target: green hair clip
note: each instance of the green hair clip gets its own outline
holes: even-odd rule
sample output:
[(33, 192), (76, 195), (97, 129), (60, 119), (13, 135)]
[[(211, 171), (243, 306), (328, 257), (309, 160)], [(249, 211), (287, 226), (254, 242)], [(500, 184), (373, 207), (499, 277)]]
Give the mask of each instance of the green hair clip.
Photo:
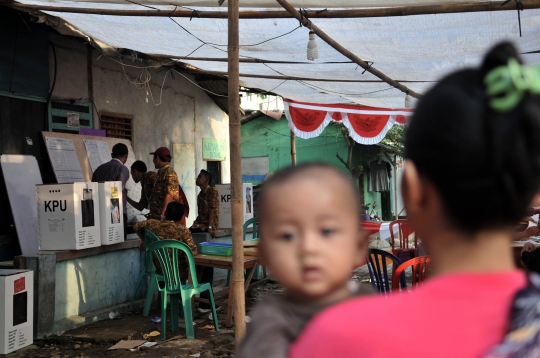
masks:
[(526, 92), (534, 94), (540, 94), (540, 66), (530, 67), (522, 66), (517, 60), (513, 58), (509, 60), (507, 65), (497, 67), (491, 71), (485, 76), (484, 80), (487, 95), (491, 97), (489, 104), (493, 109), (502, 112), (507, 112), (515, 108), (523, 98)]

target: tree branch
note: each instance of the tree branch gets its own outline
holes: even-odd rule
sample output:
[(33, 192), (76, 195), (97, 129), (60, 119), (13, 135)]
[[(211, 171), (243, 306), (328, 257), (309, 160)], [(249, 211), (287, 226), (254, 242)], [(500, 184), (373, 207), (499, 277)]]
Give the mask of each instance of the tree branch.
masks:
[(336, 156), (340, 162), (344, 164), (344, 165), (348, 170), (352, 170), (351, 169), (347, 163), (343, 160), (337, 152), (336, 155)]

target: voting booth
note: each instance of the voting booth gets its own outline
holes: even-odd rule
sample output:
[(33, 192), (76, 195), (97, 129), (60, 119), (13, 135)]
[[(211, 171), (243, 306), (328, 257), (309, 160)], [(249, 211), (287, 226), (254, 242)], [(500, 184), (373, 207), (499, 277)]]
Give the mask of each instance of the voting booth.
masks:
[(39, 250), (77, 250), (101, 246), (98, 183), (86, 182), (75, 182), (77, 183), (40, 185), (36, 185), (39, 226)]
[(23, 270), (0, 270), (0, 354), (6, 354), (27, 346), (33, 344), (33, 289), (34, 285), (33, 278), (33, 271)]
[[(220, 207), (219, 228), (222, 229), (232, 228), (231, 203), (231, 199), (230, 184), (219, 184), (215, 186), (218, 192)], [(243, 223), (252, 218), (253, 218), (253, 185), (250, 183), (244, 183), (242, 186), (242, 196), (243, 218)]]
[(100, 219), (101, 245), (109, 245), (125, 241), (124, 240), (124, 224), (122, 196), (122, 181), (111, 181), (107, 182), (98, 182), (98, 190)]

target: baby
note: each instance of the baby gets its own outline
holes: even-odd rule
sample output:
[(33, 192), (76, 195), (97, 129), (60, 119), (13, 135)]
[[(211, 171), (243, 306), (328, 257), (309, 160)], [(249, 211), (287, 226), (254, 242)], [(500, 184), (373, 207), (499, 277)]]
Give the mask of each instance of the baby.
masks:
[(370, 288), (362, 287), (350, 280), (351, 270), (364, 262), (367, 252), (367, 238), (361, 231), (359, 195), (351, 180), (341, 171), (328, 164), (311, 163), (288, 168), (278, 172), (266, 182), (258, 200), (259, 231), (260, 235), (259, 249), (261, 261), (285, 288), (285, 294), (266, 298), (253, 309), (245, 338), (237, 348), (236, 357), (245, 358), (287, 357), (289, 346), (299, 335), (311, 318), (326, 307), (359, 294), (372, 292)]

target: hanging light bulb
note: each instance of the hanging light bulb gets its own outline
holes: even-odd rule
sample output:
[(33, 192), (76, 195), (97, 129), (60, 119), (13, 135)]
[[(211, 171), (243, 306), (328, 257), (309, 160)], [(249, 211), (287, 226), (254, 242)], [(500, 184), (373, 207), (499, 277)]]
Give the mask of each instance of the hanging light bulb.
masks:
[(315, 40), (315, 34), (312, 30), (309, 33), (309, 39), (307, 47), (307, 59), (313, 61), (319, 57), (318, 54), (318, 49), (317, 44)]
[(409, 95), (408, 91), (405, 97), (405, 108), (412, 108), (413, 106), (413, 97)]

